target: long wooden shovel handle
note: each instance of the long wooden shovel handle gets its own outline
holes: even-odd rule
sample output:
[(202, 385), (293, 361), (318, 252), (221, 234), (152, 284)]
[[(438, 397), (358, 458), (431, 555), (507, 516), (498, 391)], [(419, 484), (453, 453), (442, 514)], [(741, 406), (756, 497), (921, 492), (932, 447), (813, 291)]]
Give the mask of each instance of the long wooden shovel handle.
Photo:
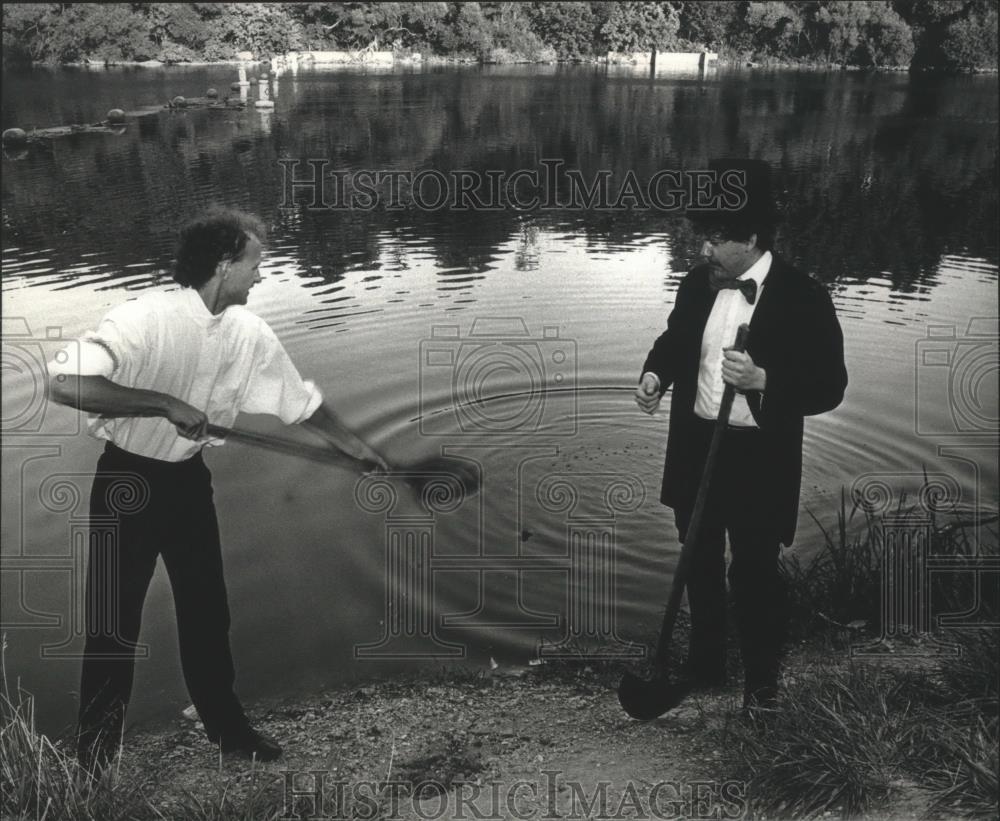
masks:
[(347, 467), (357, 468), (359, 461), (332, 448), (308, 444), (241, 429), (209, 424), (206, 429), (209, 436), (234, 441), (277, 452), (328, 464), (337, 464)]
[[(363, 462), (329, 447), (317, 446), (245, 430), (209, 424), (206, 431), (210, 436), (226, 439), (281, 453), (327, 464), (338, 465), (352, 471), (379, 468), (374, 462)], [(427, 483), (438, 481), (442, 475), (449, 475), (461, 485), (466, 495), (477, 494), (480, 484), (480, 476), (462, 461), (447, 457), (432, 457), (405, 467), (393, 468), (388, 474), (400, 478), (412, 485), (418, 493)]]
[[(726, 383), (723, 393), (708, 452), (698, 488), (696, 499), (672, 584), (658, 640), (654, 665), (659, 675), (666, 671), (670, 641), (686, 583), (689, 565), (699, 538), (704, 511), (707, 501), (710, 484), (717, 460), (720, 447), (729, 419), (735, 394), (735, 387)], [(744, 324), (739, 327), (733, 349), (740, 352), (745, 351), (749, 326)]]

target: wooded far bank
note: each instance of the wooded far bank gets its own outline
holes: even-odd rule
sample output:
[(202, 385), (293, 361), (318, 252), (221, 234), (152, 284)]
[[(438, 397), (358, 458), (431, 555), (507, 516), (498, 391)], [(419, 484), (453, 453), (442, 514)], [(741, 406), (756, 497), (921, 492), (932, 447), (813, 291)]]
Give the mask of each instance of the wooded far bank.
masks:
[(4, 64), (124, 63), (154, 60), (170, 63), (232, 60), (242, 51), (264, 58), (294, 51), (351, 50), (368, 49), (497, 63), (595, 60), (611, 52), (716, 51), (723, 60), (945, 71), (997, 70), (998, 3), (994, 0), (811, 0), (779, 2), (547, 2), (141, 3), (7, 3), (2, 10)]

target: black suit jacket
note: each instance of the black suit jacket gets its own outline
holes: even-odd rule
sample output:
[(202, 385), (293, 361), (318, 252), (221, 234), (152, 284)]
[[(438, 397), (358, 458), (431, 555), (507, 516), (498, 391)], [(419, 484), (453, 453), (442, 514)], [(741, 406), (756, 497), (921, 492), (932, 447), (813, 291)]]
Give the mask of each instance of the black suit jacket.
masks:
[[(770, 456), (766, 464), (758, 465), (758, 475), (746, 477), (748, 483), (766, 483), (762, 515), (773, 524), (782, 543), (791, 545), (796, 527), (801, 478), (803, 417), (829, 411), (841, 403), (848, 380), (843, 355), (843, 337), (831, 299), (823, 286), (775, 256), (750, 324), (747, 351), (755, 363), (767, 372), (767, 384), (764, 392), (747, 392), (747, 400)], [(695, 267), (681, 282), (666, 331), (655, 341), (642, 369), (657, 374), (663, 393), (672, 386), (673, 392), (661, 501), (678, 511), (691, 512), (705, 457), (704, 445), (691, 432), (698, 419), (694, 413), (702, 336), (717, 293), (709, 287), (708, 264)]]

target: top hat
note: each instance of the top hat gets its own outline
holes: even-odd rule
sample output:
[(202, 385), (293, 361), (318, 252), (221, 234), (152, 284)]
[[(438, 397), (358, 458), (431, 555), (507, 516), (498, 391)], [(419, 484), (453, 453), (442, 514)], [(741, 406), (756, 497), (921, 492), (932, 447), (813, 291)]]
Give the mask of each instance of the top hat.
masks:
[(700, 186), (685, 211), (685, 216), (699, 228), (706, 231), (719, 231), (729, 234), (757, 234), (763, 236), (772, 236), (778, 221), (778, 213), (772, 191), (770, 167), (765, 161), (743, 158), (722, 158), (708, 161), (708, 169), (712, 174), (710, 184)]

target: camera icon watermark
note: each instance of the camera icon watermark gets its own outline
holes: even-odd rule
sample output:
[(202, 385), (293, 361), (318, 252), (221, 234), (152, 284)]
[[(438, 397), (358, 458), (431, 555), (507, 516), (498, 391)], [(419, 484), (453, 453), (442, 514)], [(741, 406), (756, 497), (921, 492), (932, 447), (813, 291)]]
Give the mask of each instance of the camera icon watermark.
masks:
[(34, 334), (25, 318), (17, 317), (3, 317), (2, 322), (0, 364), (3, 386), (2, 414), (0, 425), (4, 436), (74, 436), (80, 432), (80, 414), (60, 414), (57, 423), (49, 413), (49, 403), (46, 396), (49, 377), (48, 361), (66, 364), (79, 355), (77, 341), (63, 339), (61, 327), (50, 326)]
[(927, 436), (985, 435), (995, 437), (1000, 415), (998, 411), (998, 374), (1000, 370), (1000, 336), (997, 317), (979, 317), (971, 319), (964, 334), (959, 334), (955, 325), (933, 325), (928, 328), (927, 337), (916, 342), (915, 429), (918, 435)]
[(561, 337), (558, 326), (544, 326), (540, 336), (532, 336), (521, 317), (475, 319), (468, 335), (463, 337), (458, 325), (433, 326), (430, 339), (422, 340), (419, 347), (420, 367), (419, 386), (420, 430), (423, 435), (500, 434), (571, 436), (577, 433), (577, 347), (575, 341)]

